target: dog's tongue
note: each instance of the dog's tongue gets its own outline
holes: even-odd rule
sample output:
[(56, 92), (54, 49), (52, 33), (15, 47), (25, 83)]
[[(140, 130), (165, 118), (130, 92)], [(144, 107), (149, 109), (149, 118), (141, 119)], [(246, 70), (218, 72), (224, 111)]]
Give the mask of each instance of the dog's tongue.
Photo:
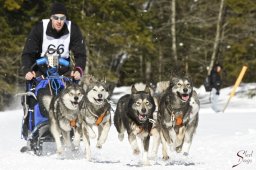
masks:
[(142, 120), (146, 119), (145, 118), (145, 115), (139, 115), (139, 119)]
[(94, 99), (98, 102), (102, 102), (104, 100), (100, 98), (98, 99)]
[(189, 95), (182, 95), (182, 100), (187, 101), (189, 99)]
[(72, 102), (73, 105), (77, 105), (79, 103), (75, 101), (76, 102)]

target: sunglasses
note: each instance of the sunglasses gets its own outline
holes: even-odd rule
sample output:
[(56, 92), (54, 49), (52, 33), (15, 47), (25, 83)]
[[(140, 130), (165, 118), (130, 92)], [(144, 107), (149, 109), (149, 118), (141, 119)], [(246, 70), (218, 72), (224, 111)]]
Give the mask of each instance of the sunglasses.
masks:
[(66, 20), (66, 16), (60, 16), (52, 15), (52, 17), (54, 20), (58, 20), (62, 21)]

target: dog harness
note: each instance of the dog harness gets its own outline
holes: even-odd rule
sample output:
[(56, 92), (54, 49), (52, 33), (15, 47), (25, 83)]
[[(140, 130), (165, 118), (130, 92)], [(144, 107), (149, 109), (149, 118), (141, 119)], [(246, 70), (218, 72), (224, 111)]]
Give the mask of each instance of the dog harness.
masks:
[(109, 111), (106, 111), (100, 115), (96, 121), (96, 123), (94, 123), (98, 126), (103, 120), (106, 114), (107, 116), (108, 112)]
[[(132, 122), (131, 125), (131, 130), (133, 131), (130, 131), (136, 135), (141, 135), (143, 132), (151, 134), (149, 132), (152, 130), (148, 130), (143, 127), (143, 125), (141, 125), (141, 126), (135, 123), (131, 118), (131, 117), (128, 116), (128, 119)], [(148, 123), (152, 123), (152, 127), (156, 122), (156, 121), (150, 118), (148, 118)], [(152, 128), (153, 127), (149, 128), (152, 129)]]
[(95, 117), (97, 118), (95, 123), (98, 127), (101, 122), (102, 124), (103, 119), (104, 121), (105, 116), (109, 114), (110, 112), (109, 113), (108, 108), (99, 116), (92, 112), (90, 108), (87, 107), (87, 109), (89, 112), (91, 114)]
[[(184, 113), (180, 111), (171, 111), (171, 110), (168, 106), (167, 108), (169, 115), (170, 113), (172, 123), (172, 127), (181, 126), (186, 125), (189, 119), (189, 115), (188, 117), (189, 114)], [(174, 110), (173, 108), (172, 110)], [(190, 112), (189, 110), (188, 112)]]

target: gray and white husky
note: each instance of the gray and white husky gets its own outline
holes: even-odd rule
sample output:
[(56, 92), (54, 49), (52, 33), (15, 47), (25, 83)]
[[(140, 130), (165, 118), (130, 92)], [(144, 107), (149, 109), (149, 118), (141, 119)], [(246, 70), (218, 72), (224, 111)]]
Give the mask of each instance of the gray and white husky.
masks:
[(147, 85), (143, 91), (139, 91), (132, 85), (131, 93), (123, 96), (118, 101), (116, 110), (114, 116), (114, 124), (118, 132), (118, 137), (121, 142), (124, 137), (124, 132), (127, 131), (129, 141), (132, 148), (134, 154), (136, 155), (140, 153), (139, 147), (137, 143), (137, 137), (140, 138), (143, 145), (144, 150), (143, 155), (143, 165), (149, 165), (148, 158), (148, 152), (150, 139), (150, 135), (153, 123), (149, 121), (153, 119), (153, 113), (155, 110), (155, 105), (153, 97), (151, 96), (150, 89)]
[(189, 150), (191, 145), (192, 139), (198, 124), (199, 101), (196, 93), (193, 89), (192, 81), (190, 77), (186, 75), (182, 76), (173, 75), (169, 82), (169, 87), (163, 91), (163, 92), (160, 96), (159, 107), (159, 111), (157, 117), (157, 123), (155, 127), (160, 134), (156, 140), (153, 146), (153, 156), (156, 156), (160, 142), (160, 138), (161, 138), (163, 157), (165, 160), (169, 158), (167, 151), (167, 146), (179, 153), (179, 152), (183, 151), (184, 155), (188, 155)]
[(83, 141), (85, 145), (86, 159), (90, 160), (91, 158), (90, 142), (90, 138), (95, 138), (97, 135), (94, 130), (95, 128), (93, 127), (97, 127), (98, 131), (98, 135), (96, 147), (98, 148), (102, 148), (102, 146), (105, 142), (107, 138), (110, 129), (111, 123), (111, 106), (107, 99), (108, 99), (109, 94), (107, 86), (105, 80), (101, 81), (99, 81), (92, 76), (88, 75), (83, 78), (82, 82), (81, 82), (86, 92), (85, 98), (82, 107), (81, 114), (82, 129), (82, 133)]
[(70, 134), (71, 131), (74, 130), (74, 138), (73, 143), (74, 147), (78, 147), (80, 142), (79, 125), (78, 117), (80, 112), (80, 106), (83, 100), (84, 95), (84, 91), (81, 86), (80, 86), (76, 84), (70, 84), (64, 89), (56, 96), (51, 99), (48, 95), (43, 98), (46, 108), (50, 100), (51, 100), (49, 107), (49, 114), (50, 130), (55, 140), (58, 154), (62, 154), (63, 152), (63, 148), (61, 139), (61, 135), (62, 135), (64, 142), (64, 143), (67, 147), (71, 147), (72, 145)]

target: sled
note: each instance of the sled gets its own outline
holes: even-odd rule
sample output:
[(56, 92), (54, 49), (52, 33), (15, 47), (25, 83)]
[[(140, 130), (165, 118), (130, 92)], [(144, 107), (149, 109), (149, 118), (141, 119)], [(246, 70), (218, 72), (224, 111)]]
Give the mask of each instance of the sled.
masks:
[(65, 88), (65, 83), (73, 79), (63, 76), (59, 75), (58, 71), (58, 67), (61, 66), (69, 67), (69, 63), (70, 62), (59, 56), (48, 55), (39, 59), (36, 62), (32, 67), (36, 66), (47, 65), (47, 70), (44, 76), (37, 77), (31, 80), (26, 82), (26, 93), (19, 93), (22, 97), (22, 103), (24, 114), (22, 122), (22, 127), (21, 134), (22, 138), (27, 141), (27, 146), (22, 147), (20, 151), (22, 152), (33, 151), (35, 155), (41, 156), (43, 152), (43, 143), (48, 142), (54, 142), (54, 139), (50, 132), (48, 116), (48, 111), (41, 107), (38, 97), (41, 89), (48, 88), (52, 96), (56, 95)]

